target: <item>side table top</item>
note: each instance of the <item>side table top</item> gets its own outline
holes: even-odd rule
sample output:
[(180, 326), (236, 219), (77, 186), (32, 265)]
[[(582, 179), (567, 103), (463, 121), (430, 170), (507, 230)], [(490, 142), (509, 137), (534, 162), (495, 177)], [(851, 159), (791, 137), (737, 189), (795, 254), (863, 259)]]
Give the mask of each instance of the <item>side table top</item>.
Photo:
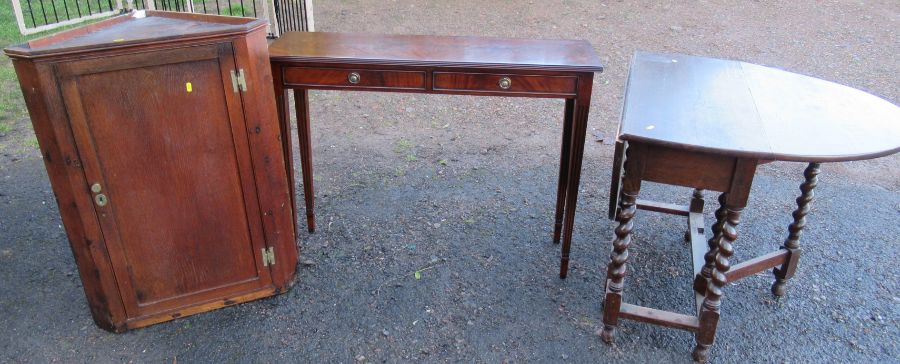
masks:
[(880, 157), (900, 151), (900, 107), (880, 98), (856, 89), (811, 77), (743, 62), (685, 55), (638, 52), (634, 57), (629, 77), (619, 134), (619, 139), (639, 141), (682, 149), (770, 160), (817, 162), (847, 161)]
[(591, 45), (583, 40), (561, 40), (517, 39), (457, 36), (392, 35), (357, 33), (301, 32), (287, 32), (269, 46), (270, 59), (274, 61), (299, 62), (346, 63), (403, 66), (481, 68), (529, 69), (592, 72), (602, 72), (600, 61)]

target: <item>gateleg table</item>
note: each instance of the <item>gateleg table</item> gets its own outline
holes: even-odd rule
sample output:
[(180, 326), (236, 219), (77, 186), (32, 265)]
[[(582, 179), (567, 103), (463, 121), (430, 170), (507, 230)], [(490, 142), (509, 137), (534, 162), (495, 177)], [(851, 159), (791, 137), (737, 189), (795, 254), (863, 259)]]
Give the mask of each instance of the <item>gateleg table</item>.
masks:
[[(787, 280), (795, 274), (801, 251), (799, 242), (822, 163), (858, 160), (886, 156), (900, 151), (900, 108), (880, 98), (858, 90), (810, 77), (742, 62), (682, 55), (637, 52), (631, 67), (622, 118), (616, 146), (610, 202), (610, 217), (618, 221), (607, 273), (603, 318), (602, 339), (612, 343), (619, 318), (629, 319), (696, 332), (695, 361), (705, 361), (715, 338), (724, 287), (728, 283), (774, 267), (775, 280), (771, 292), (778, 297), (785, 294)], [(685, 238), (691, 240), (697, 315), (686, 315), (624, 303), (624, 280), (636, 213), (638, 209), (687, 216), (689, 228)], [(780, 249), (735, 265), (731, 264), (740, 216), (748, 201), (756, 166), (773, 161), (808, 162), (787, 236)], [(689, 207), (638, 199), (642, 181), (647, 181), (695, 188)], [(706, 241), (703, 218), (703, 195), (701, 189), (720, 192), (710, 239)]]
[[(602, 72), (602, 67), (591, 45), (584, 41), (397, 35), (313, 32), (289, 32), (270, 44), (269, 50), (282, 135), (290, 139), (288, 90), (294, 91), (307, 226), (310, 233), (315, 232), (314, 195), (308, 90), (368, 91), (548, 98), (565, 98), (564, 117), (553, 241), (558, 244), (562, 234), (560, 278), (566, 278), (569, 256), (594, 72)], [(289, 176), (293, 176), (291, 141), (286, 139), (283, 143)]]

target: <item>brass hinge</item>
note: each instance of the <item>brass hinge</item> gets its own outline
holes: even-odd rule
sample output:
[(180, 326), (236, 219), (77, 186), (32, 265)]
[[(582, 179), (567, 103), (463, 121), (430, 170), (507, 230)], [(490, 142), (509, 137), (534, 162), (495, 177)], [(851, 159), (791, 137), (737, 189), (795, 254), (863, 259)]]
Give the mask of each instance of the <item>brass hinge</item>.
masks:
[(245, 92), (247, 91), (247, 87), (246, 80), (244, 74), (244, 69), (239, 69), (237, 70), (231, 70), (231, 76), (233, 88), (234, 92), (244, 91)]
[(273, 246), (268, 248), (261, 248), (262, 254), (263, 265), (266, 266), (275, 265), (275, 255)]

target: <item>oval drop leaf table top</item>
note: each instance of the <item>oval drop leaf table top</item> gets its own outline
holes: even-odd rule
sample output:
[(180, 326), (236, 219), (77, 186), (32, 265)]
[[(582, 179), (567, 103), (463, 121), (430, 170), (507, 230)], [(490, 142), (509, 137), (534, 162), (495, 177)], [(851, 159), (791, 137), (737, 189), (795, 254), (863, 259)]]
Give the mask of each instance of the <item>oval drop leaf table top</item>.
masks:
[(639, 141), (681, 149), (769, 160), (820, 162), (848, 161), (880, 157), (900, 151), (900, 107), (874, 95), (845, 86), (811, 77), (743, 62), (685, 55), (636, 52), (629, 77), (619, 134), (620, 140)]

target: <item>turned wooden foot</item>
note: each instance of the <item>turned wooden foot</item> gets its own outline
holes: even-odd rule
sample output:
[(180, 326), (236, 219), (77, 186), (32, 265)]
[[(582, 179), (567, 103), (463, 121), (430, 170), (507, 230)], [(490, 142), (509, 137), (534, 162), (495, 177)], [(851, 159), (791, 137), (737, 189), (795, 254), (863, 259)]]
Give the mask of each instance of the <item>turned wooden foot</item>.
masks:
[(799, 241), (806, 224), (806, 217), (810, 210), (811, 202), (814, 196), (814, 190), (818, 181), (817, 176), (820, 172), (820, 163), (810, 163), (804, 172), (805, 181), (800, 185), (801, 195), (796, 199), (797, 207), (792, 214), (794, 221), (788, 226), (789, 234), (784, 243), (782, 248), (788, 250), (789, 254), (785, 263), (780, 267), (776, 267), (773, 272), (776, 279), (771, 288), (771, 292), (777, 297), (781, 297), (786, 294), (787, 282), (795, 273), (801, 252)]
[(708, 359), (710, 345), (705, 345), (697, 344), (694, 349), (692, 353), (692, 357), (694, 361), (701, 362), (706, 362)]
[(615, 336), (616, 326), (610, 325), (604, 325), (604, 326), (601, 332), (601, 339), (607, 344), (613, 344)]

